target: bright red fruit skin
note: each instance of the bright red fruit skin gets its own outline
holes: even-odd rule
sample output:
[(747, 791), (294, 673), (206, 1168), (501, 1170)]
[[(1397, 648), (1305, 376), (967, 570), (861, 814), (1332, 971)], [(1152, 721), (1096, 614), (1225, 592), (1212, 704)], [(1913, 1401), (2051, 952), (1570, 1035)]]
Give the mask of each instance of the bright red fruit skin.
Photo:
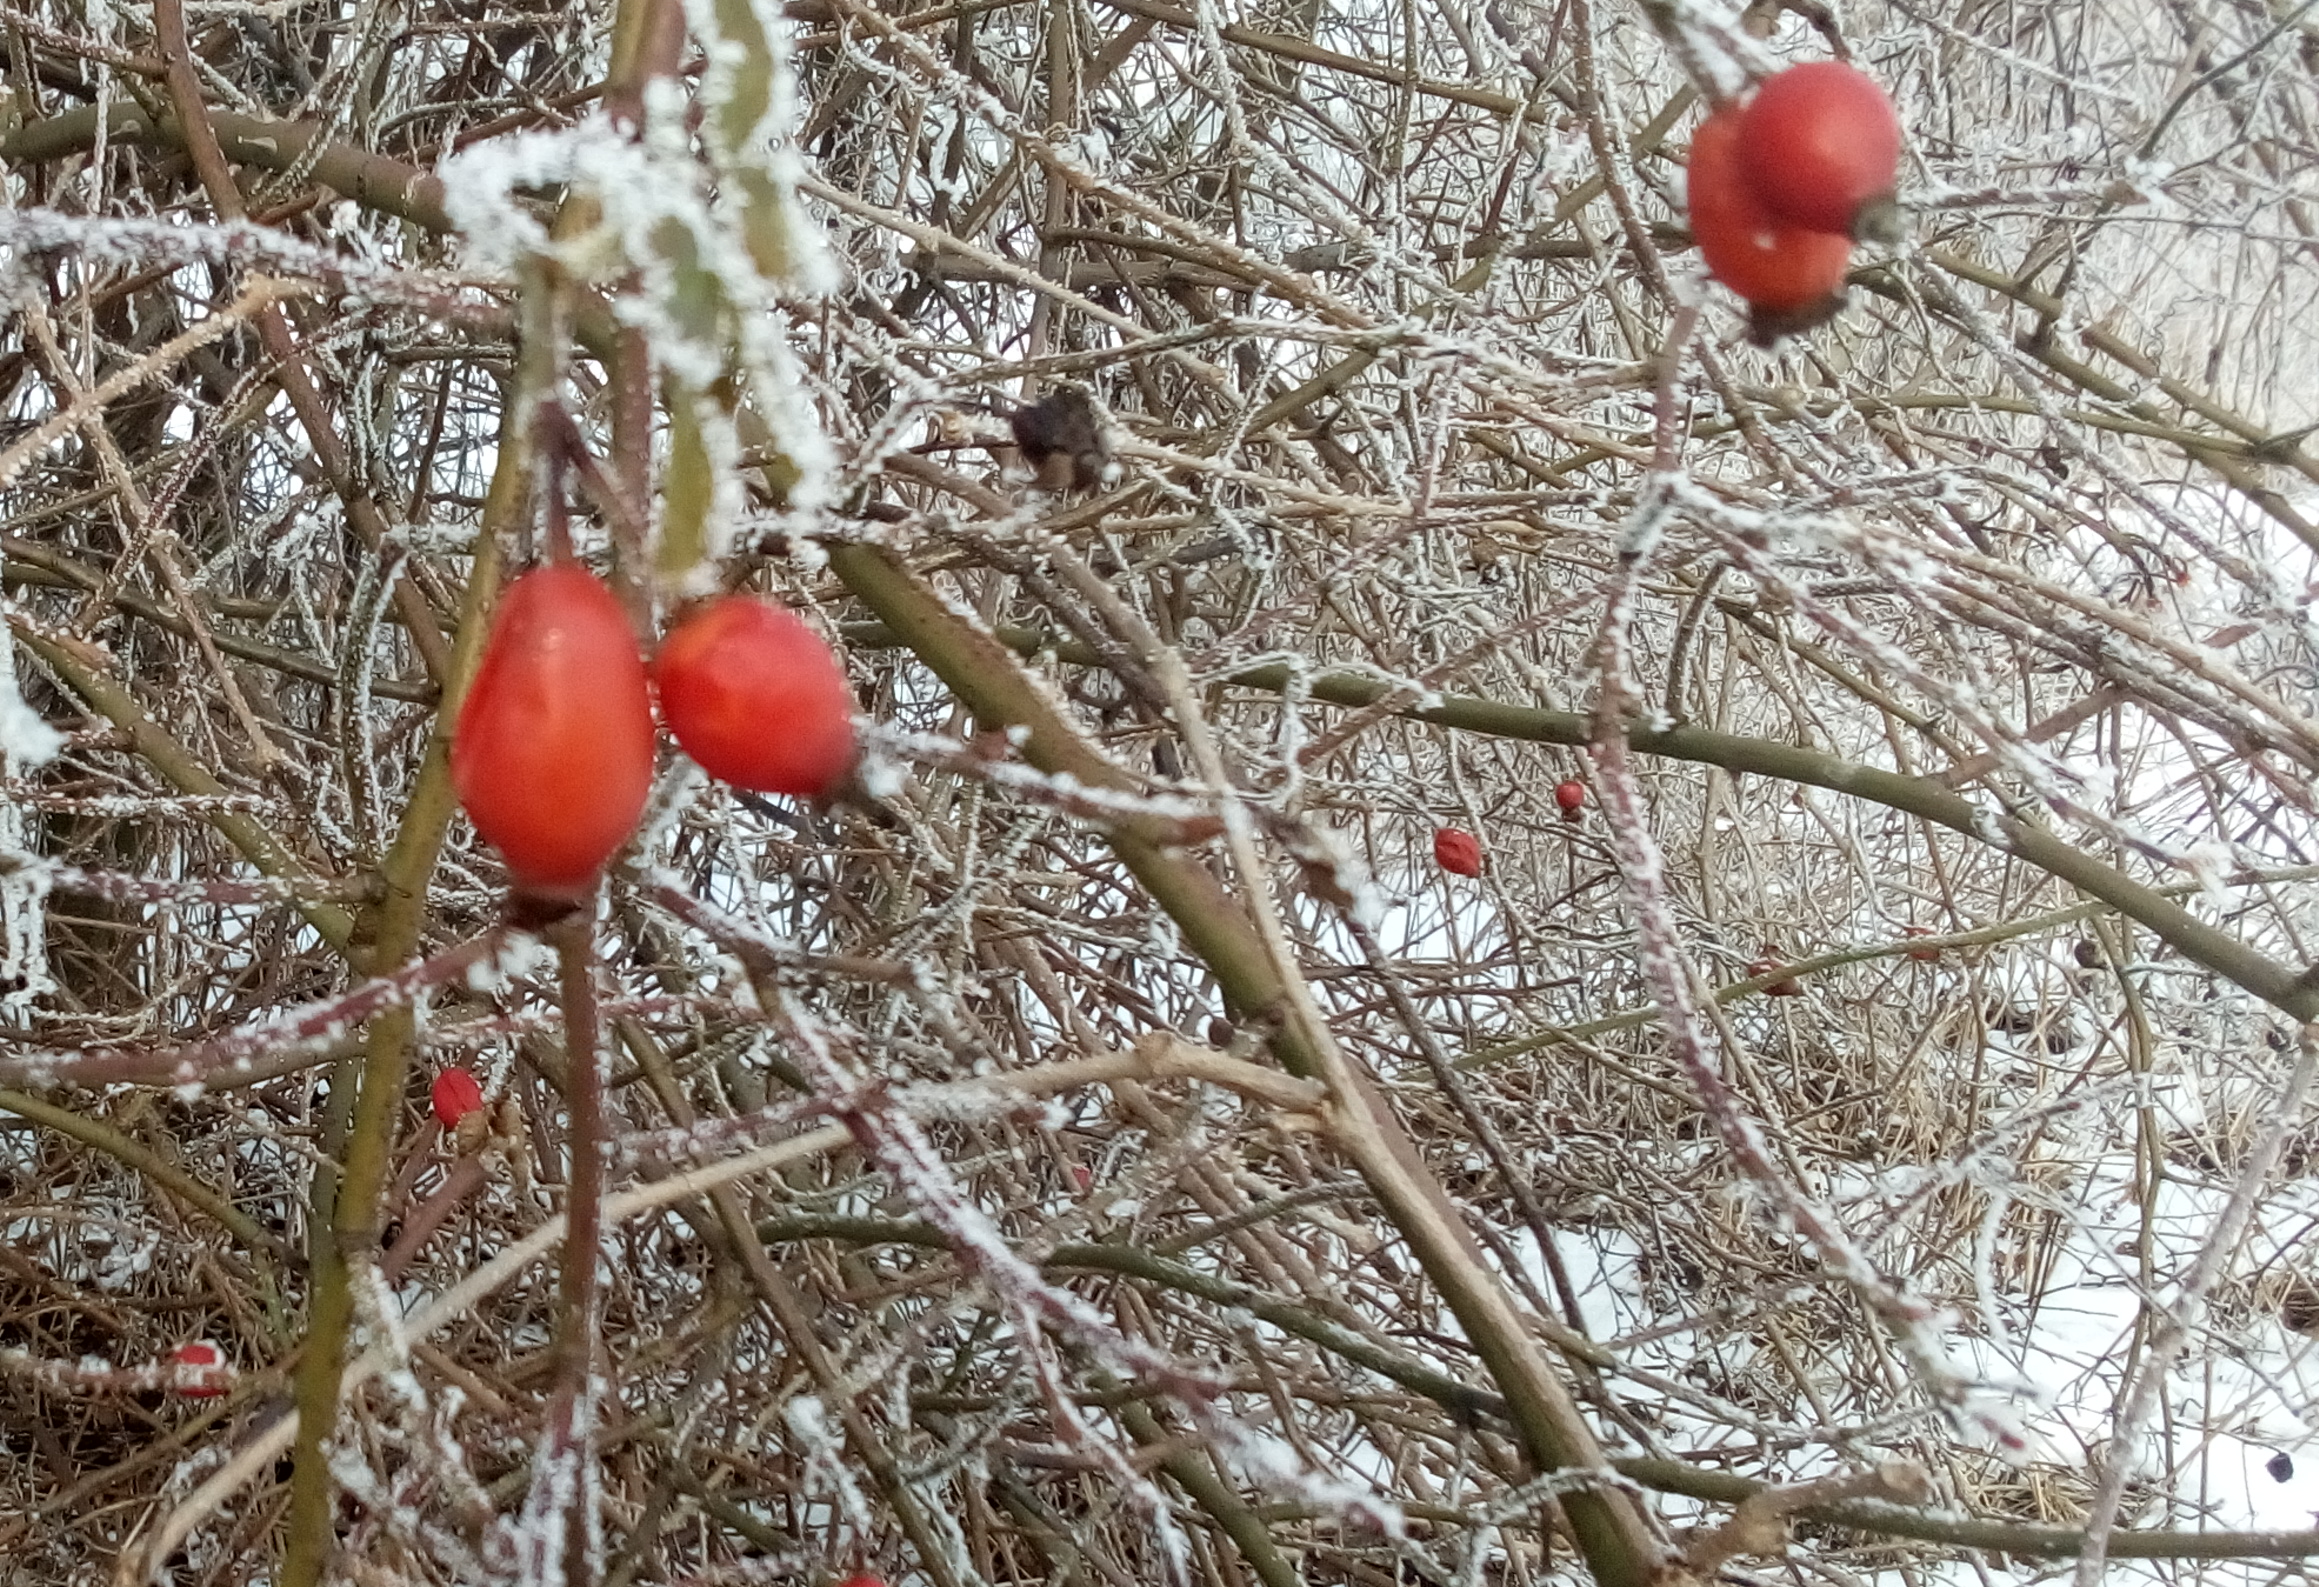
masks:
[(1581, 810), (1585, 804), (1586, 790), (1583, 783), (1574, 779), (1563, 781), (1556, 786), (1555, 793), (1556, 802), (1562, 812), (1567, 815)]
[[(223, 1352), (213, 1342), (199, 1341), (180, 1345), (171, 1354), (171, 1362), (181, 1366), (203, 1369), (218, 1367), (224, 1364)], [(202, 1382), (183, 1385), (176, 1388), (177, 1393), (186, 1398), (209, 1398), (223, 1396), (228, 1391), (221, 1383)]]
[(1433, 852), (1438, 865), (1445, 871), (1468, 877), (1480, 877), (1483, 867), (1483, 854), (1479, 842), (1472, 834), (1458, 829), (1444, 828), (1436, 830), (1433, 839)]
[(791, 611), (752, 597), (734, 595), (717, 599), (676, 624), (663, 641), (653, 668), (663, 720), (684, 750), (709, 774), (741, 788), (817, 798), (827, 795), (851, 770), (856, 760), (852, 694), (841, 668), (822, 639)]
[(1775, 219), (1752, 188), (1740, 154), (1740, 112), (1728, 105), (1709, 116), (1693, 134), (1687, 175), (1688, 203), (1692, 233), (1712, 274), (1758, 309), (1786, 317), (1833, 303), (1841, 290), (1850, 255), (1850, 238), (1838, 232), (1803, 228)]
[(627, 618), (606, 586), (582, 568), (548, 565), (517, 578), (503, 594), (479, 668), (456, 724), (450, 760), (454, 790), (481, 835), (498, 848), (519, 884), (533, 892), (566, 893), (584, 889), (633, 830), (649, 792), (657, 746), (645, 667)]
[(449, 1068), (438, 1074), (431, 1087), (431, 1105), (433, 1113), (445, 1129), (455, 1129), (463, 1118), (483, 1106), (482, 1088), (475, 1076), (462, 1068)]
[(1757, 195), (1776, 218), (1796, 227), (1853, 235), (1863, 207), (1894, 195), (1900, 152), (1900, 125), (1888, 96), (1872, 77), (1841, 61), (1819, 61), (1791, 67), (1766, 80), (1738, 118), (1739, 157)]

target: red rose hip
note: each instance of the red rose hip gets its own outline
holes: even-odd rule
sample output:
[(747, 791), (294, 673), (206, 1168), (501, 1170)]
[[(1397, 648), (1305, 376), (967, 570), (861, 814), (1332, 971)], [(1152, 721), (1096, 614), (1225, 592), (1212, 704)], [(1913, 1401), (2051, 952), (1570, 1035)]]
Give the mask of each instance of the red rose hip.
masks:
[(1460, 829), (1442, 828), (1433, 834), (1433, 852), (1437, 863), (1443, 870), (1466, 877), (1479, 877), (1483, 869), (1483, 853), (1478, 840), (1471, 834)]
[(1895, 190), (1900, 151), (1900, 125), (1888, 96), (1872, 77), (1841, 61), (1819, 61), (1791, 67), (1768, 78), (1739, 115), (1738, 148), (1744, 171), (1766, 209), (1787, 225), (1853, 236), (1886, 229), (1879, 212), (1888, 211)]
[(479, 833), (499, 849), (520, 887), (533, 892), (572, 894), (585, 888), (631, 833), (644, 806), (653, 774), (656, 742), (645, 666), (628, 621), (608, 588), (578, 567), (549, 565), (518, 578), (503, 594), (481, 662), (458, 719), (450, 755), (453, 787)]
[(207, 1398), (222, 1397), (228, 1388), (212, 1370), (226, 1365), (223, 1351), (214, 1343), (206, 1340), (184, 1343), (171, 1352), (170, 1359), (173, 1365), (194, 1371), (179, 1374), (179, 1381), (172, 1385), (176, 1393), (185, 1398)]
[(685, 617), (663, 639), (654, 670), (663, 720), (684, 751), (712, 776), (746, 789), (818, 798), (829, 794), (851, 770), (857, 757), (851, 689), (829, 647), (795, 614), (758, 598), (736, 595), (719, 598)]
[(1752, 187), (1740, 148), (1740, 112), (1729, 105), (1709, 116), (1693, 134), (1686, 181), (1691, 230), (1712, 275), (1751, 304), (1759, 339), (1818, 323), (1838, 308), (1851, 248), (1850, 238), (1838, 232), (1801, 227), (1775, 217)]
[(1577, 819), (1583, 810), (1586, 800), (1586, 789), (1583, 783), (1574, 779), (1559, 782), (1554, 791), (1557, 805), (1566, 820)]
[(448, 1068), (438, 1074), (432, 1084), (430, 1098), (433, 1113), (445, 1130), (456, 1129), (461, 1121), (484, 1105), (483, 1091), (480, 1083), (473, 1074), (462, 1068)]

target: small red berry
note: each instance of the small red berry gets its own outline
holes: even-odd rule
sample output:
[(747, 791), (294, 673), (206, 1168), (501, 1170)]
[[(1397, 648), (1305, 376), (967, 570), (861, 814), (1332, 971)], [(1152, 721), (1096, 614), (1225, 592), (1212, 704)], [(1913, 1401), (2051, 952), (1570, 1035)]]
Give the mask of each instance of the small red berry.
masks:
[(1094, 1184), (1094, 1174), (1091, 1168), (1083, 1164), (1074, 1164), (1071, 1168), (1072, 1179), (1077, 1190), (1082, 1193), (1090, 1191)]
[(682, 748), (709, 774), (747, 790), (825, 797), (854, 766), (853, 696), (838, 662), (818, 635), (789, 610), (749, 596), (726, 596), (680, 620), (663, 640), (654, 668), (663, 718)]
[(1586, 802), (1586, 787), (1582, 782), (1572, 779), (1559, 782), (1554, 791), (1555, 800), (1565, 819), (1574, 819), (1581, 813)]
[[(1908, 949), (1907, 958), (1917, 962), (1937, 962), (1940, 957), (1940, 950), (1935, 946)], [(1910, 924), (1903, 927), (1903, 935), (1907, 937), (1923, 937), (1933, 935), (1931, 928), (1922, 925)]]
[(839, 1587), (886, 1587), (881, 1578), (867, 1573), (861, 1573), (850, 1576)]
[(187, 1374), (180, 1374), (181, 1380), (173, 1385), (175, 1392), (186, 1398), (203, 1398), (220, 1397), (227, 1393), (227, 1386), (210, 1374), (209, 1369), (222, 1368), (225, 1364), (224, 1353), (215, 1343), (205, 1340), (184, 1343), (171, 1352), (170, 1360), (179, 1367), (193, 1369), (205, 1375), (183, 1382)]
[(484, 1105), (483, 1090), (477, 1078), (466, 1069), (454, 1067), (443, 1070), (436, 1076), (431, 1088), (432, 1112), (446, 1130), (455, 1129), (461, 1121)]
[[(1800, 997), (1805, 993), (1799, 980), (1790, 974), (1772, 982), (1763, 988), (1764, 995), (1775, 997)], [(1770, 958), (1763, 958), (1750, 963), (1746, 970), (1750, 979), (1778, 972), (1782, 968), (1777, 961)]]
[(516, 579), (503, 595), (475, 678), (458, 716), (450, 758), (453, 786), (479, 833), (499, 849), (519, 885), (534, 892), (573, 893), (586, 887), (633, 830), (649, 791), (657, 747), (644, 664), (625, 614), (604, 584), (577, 566), (547, 566)]
[(1740, 111), (1728, 105), (1705, 119), (1693, 134), (1686, 181), (1692, 233), (1712, 274), (1749, 302), (1759, 340), (1818, 324), (1838, 310), (1852, 243), (1840, 232), (1803, 228), (1775, 218), (1752, 187), (1739, 147)]
[(1435, 832), (1433, 838), (1433, 853), (1438, 865), (1445, 871), (1468, 877), (1479, 877), (1483, 870), (1483, 852), (1477, 839), (1470, 833), (1454, 828), (1442, 828)]
[(1818, 61), (1788, 68), (1767, 79), (1739, 116), (1739, 151), (1746, 173), (1767, 211), (1788, 225), (1854, 237), (1882, 229), (1895, 190), (1902, 132), (1891, 101), (1875, 79), (1842, 61)]

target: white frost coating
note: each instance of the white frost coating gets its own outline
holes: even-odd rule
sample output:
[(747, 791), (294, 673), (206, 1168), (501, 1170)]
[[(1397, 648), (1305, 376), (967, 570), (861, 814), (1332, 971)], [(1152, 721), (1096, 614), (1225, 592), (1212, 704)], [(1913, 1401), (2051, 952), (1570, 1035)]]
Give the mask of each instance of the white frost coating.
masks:
[[(708, 173), (694, 154), (683, 93), (672, 83), (648, 87), (643, 137), (632, 140), (600, 115), (563, 132), (525, 134), (463, 152), (442, 164), (446, 209), (467, 239), (473, 264), (510, 271), (526, 257), (549, 256), (581, 279), (595, 280), (634, 267), (643, 289), (619, 298), (619, 319), (645, 333), (655, 359), (680, 389), (705, 394), (739, 362), (776, 443), (801, 470), (790, 505), (807, 511), (820, 502), (830, 461), (826, 443), (800, 399), (805, 384), (789, 352), (783, 320), (738, 228), (739, 214), (712, 195)], [(733, 524), (745, 508), (738, 466), (740, 446), (727, 413), (704, 397), (696, 397), (694, 416), (710, 456), (712, 527)], [(515, 202), (518, 189), (561, 183), (596, 198), (601, 224), (580, 236), (554, 239)], [(801, 214), (785, 230), (796, 240), (813, 233)]]
[(800, 572), (809, 577), (819, 576), (826, 571), (828, 560), (827, 552), (818, 541), (804, 538), (792, 538), (787, 545), (789, 561)]
[[(0, 876), (0, 1004), (26, 1004), (53, 990), (45, 953), (45, 904), (52, 878), (47, 866), (31, 863), (13, 866)], [(16, 680), (13, 643), (0, 645), (0, 770), (17, 775), (52, 760), (64, 741), (21, 697)], [(22, 807), (0, 790), (0, 860), (34, 858), (27, 852)]]
[[(0, 1004), (27, 1004), (55, 989), (48, 971), (45, 940), (45, 905), (52, 873), (42, 865), (25, 865), (0, 875)], [(0, 792), (0, 858), (25, 855), (25, 838), (22, 808), (11, 798)]]
[[(879, 738), (865, 734), (861, 740), (866, 748), (858, 772), (864, 790), (870, 797), (881, 800), (891, 800), (900, 796), (907, 782), (901, 762), (885, 752), (885, 746)], [(857, 723), (857, 732), (863, 724)]]
[(0, 648), (0, 754), (5, 756), (11, 773), (37, 768), (55, 757), (63, 745), (63, 737), (23, 700), (17, 684), (12, 644)]
[(480, 143), (445, 160), (437, 172), (443, 184), (445, 210), (466, 241), (470, 262), (474, 267), (511, 271), (526, 258), (549, 254), (588, 280), (599, 273), (583, 263), (593, 255), (594, 264), (616, 267), (618, 260), (600, 254), (601, 240), (594, 234), (555, 246), (548, 233), (516, 199), (517, 189), (572, 182), (584, 165), (596, 176), (607, 174), (598, 162), (609, 162), (630, 144), (604, 121), (597, 118), (554, 132), (528, 132)]
[(812, 1478), (817, 1475), (826, 1478), (837, 1495), (839, 1507), (850, 1528), (859, 1535), (874, 1535), (877, 1529), (876, 1514), (854, 1481), (838, 1441), (829, 1429), (822, 1401), (817, 1396), (801, 1394), (791, 1399), (783, 1409), (783, 1418), (806, 1458), (807, 1492), (812, 1491)]
[(469, 989), (482, 997), (497, 995), (506, 990), (508, 980), (516, 977), (553, 975), (555, 967), (554, 951), (540, 938), (521, 931), (505, 934), (493, 955), (470, 966), (464, 978)]
[(638, 833), (632, 841), (633, 852), (642, 862), (659, 852), (680, 819), (697, 801), (707, 785), (708, 778), (690, 758), (679, 756), (660, 779), (654, 789)]
[[(748, 0), (752, 19), (770, 50), (773, 70), (767, 102), (752, 125), (740, 133), (718, 162), (728, 167), (753, 164), (771, 179), (781, 202), (793, 284), (808, 295), (835, 291), (841, 280), (818, 229), (795, 195), (801, 162), (790, 136), (800, 120), (789, 46), (796, 28), (779, 4)], [(715, 111), (731, 104), (737, 68), (745, 62), (745, 46), (723, 35), (714, 0), (686, 0), (687, 19), (693, 33), (703, 42), (707, 65), (701, 84), (701, 104)]]
[[(697, 386), (670, 399), (686, 402), (707, 465), (712, 495), (702, 527), (706, 554), (688, 573), (685, 594), (707, 597), (719, 589), (715, 565), (730, 554), (736, 528), (747, 513), (747, 492), (742, 479), (742, 448), (733, 417), (723, 406)], [(653, 333), (656, 348), (667, 339), (665, 328)], [(714, 349), (692, 348), (706, 358), (714, 355)]]
[(2217, 910), (2230, 908), (2231, 895), (2226, 881), (2238, 865), (2228, 846), (2218, 840), (2209, 840), (2192, 846), (2181, 853), (2178, 861), (2199, 887), (2205, 900)]

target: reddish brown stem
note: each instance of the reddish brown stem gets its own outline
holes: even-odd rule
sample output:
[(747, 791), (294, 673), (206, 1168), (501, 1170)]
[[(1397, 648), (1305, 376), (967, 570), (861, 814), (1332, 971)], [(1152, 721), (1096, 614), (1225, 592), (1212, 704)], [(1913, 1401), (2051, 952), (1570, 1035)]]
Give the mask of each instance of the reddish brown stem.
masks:
[(598, 1040), (591, 902), (559, 919), (546, 933), (558, 954), (565, 1033), (570, 1134), (566, 1211), (569, 1228), (559, 1280), (560, 1327), (555, 1344), (555, 1375), (541, 1473), (563, 1469), (575, 1477), (562, 1496), (565, 1503), (565, 1587), (592, 1587), (595, 1559), (591, 1543), (595, 1486), (590, 1466), (594, 1406), (590, 1403), (592, 1358), (597, 1329), (604, 1129), (602, 1057)]

